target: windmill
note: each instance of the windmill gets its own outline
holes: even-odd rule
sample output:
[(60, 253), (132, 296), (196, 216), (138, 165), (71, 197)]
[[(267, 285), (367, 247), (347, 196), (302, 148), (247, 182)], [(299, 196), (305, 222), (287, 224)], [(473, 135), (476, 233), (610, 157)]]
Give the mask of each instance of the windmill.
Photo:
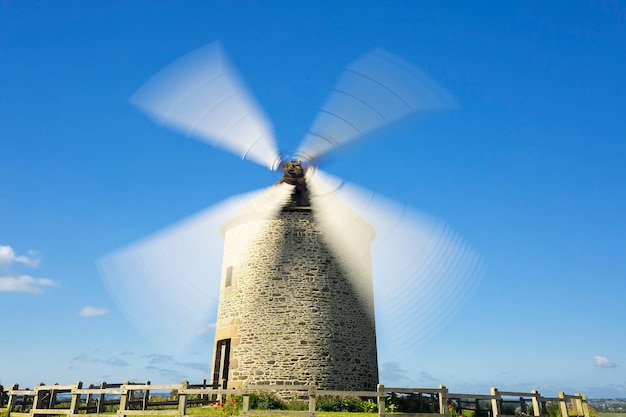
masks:
[(376, 49), (348, 66), (296, 153), (279, 153), (269, 123), (228, 62), (217, 42), (199, 49), (172, 63), (140, 88), (130, 101), (160, 124), (174, 128), (279, 173), (280, 180), (266, 189), (234, 197), (101, 259), (98, 264), (105, 283), (128, 318), (156, 342), (177, 349), (208, 327), (214, 327), (213, 381), (235, 387), (258, 384), (316, 384), (322, 388), (356, 390), (373, 388), (378, 381), (378, 350), (410, 351), (417, 341), (423, 339), (455, 312), (448, 298), (462, 299), (475, 284), (483, 263), (473, 250), (446, 225), (320, 171), (317, 165), (338, 148), (388, 124), (419, 111), (454, 107), (454, 101), (438, 85), (403, 60)]

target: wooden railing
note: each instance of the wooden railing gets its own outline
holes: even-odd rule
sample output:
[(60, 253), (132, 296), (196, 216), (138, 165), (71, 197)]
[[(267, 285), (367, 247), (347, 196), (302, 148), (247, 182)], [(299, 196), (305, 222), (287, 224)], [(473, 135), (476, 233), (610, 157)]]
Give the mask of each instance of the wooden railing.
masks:
[[(557, 403), (562, 416), (590, 417), (586, 396), (580, 394), (568, 395), (562, 392), (553, 398), (541, 396), (536, 390), (529, 392), (501, 391), (492, 387), (490, 394), (475, 394), (451, 393), (443, 384), (436, 388), (390, 388), (380, 384), (375, 391), (338, 391), (320, 390), (313, 386), (303, 385), (255, 385), (237, 389), (224, 389), (208, 386), (205, 382), (193, 385), (184, 380), (181, 384), (154, 385), (147, 383), (102, 384), (85, 388), (81, 382), (71, 385), (38, 385), (33, 389), (20, 389), (17, 384), (7, 391), (0, 386), (0, 408), (5, 406), (12, 415), (33, 417), (56, 415), (74, 417), (80, 414), (101, 414), (109, 406), (108, 412), (115, 410), (118, 417), (133, 416), (186, 416), (190, 406), (214, 404), (228, 395), (243, 395), (241, 416), (263, 415), (287, 415), (316, 417), (316, 399), (320, 396), (349, 396), (375, 399), (379, 417), (385, 417), (387, 401), (391, 396), (406, 395), (429, 396), (437, 406), (428, 413), (394, 414), (394, 417), (412, 416), (449, 417), (451, 412), (460, 413), (465, 407), (461, 404), (474, 404), (472, 410), (477, 410), (481, 401), (489, 403), (489, 409), (481, 409), (491, 417), (506, 417), (504, 404), (519, 404), (520, 414), (538, 417), (546, 415), (546, 404)], [(308, 399), (308, 411), (267, 410), (269, 411), (250, 410), (250, 394), (256, 391), (268, 391), (288, 393), (293, 397)], [(178, 395), (175, 400), (164, 401), (162, 397), (154, 401), (149, 392), (175, 391)]]

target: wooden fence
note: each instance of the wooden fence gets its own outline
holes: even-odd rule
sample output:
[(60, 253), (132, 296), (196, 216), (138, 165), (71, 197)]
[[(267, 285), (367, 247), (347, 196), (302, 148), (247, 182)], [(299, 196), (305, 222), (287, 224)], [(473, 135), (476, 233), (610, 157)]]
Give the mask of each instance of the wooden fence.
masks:
[[(180, 384), (152, 385), (149, 381), (144, 384), (138, 383), (111, 384), (103, 383), (98, 386), (91, 385), (84, 389), (81, 381), (71, 385), (38, 385), (33, 389), (20, 389), (17, 384), (7, 390), (0, 386), (0, 408), (6, 407), (13, 417), (63, 416), (74, 417), (80, 415), (116, 411), (118, 417), (133, 416), (186, 416), (189, 408), (193, 406), (209, 406), (229, 395), (243, 395), (241, 416), (288, 415), (304, 417), (316, 417), (316, 398), (322, 396), (348, 396), (375, 399), (379, 417), (385, 417), (387, 402), (402, 396), (414, 396), (421, 402), (426, 401), (432, 406), (429, 412), (403, 414), (393, 413), (394, 417), (418, 416), (423, 417), (450, 417), (451, 413), (460, 414), (463, 409), (482, 411), (491, 417), (503, 417), (516, 414), (510, 412), (512, 406), (519, 409), (518, 414), (536, 417), (545, 416), (548, 404), (558, 404), (562, 416), (590, 417), (586, 396), (580, 394), (570, 395), (561, 392), (555, 398), (543, 397), (535, 390), (528, 392), (508, 392), (492, 388), (490, 394), (475, 394), (451, 393), (443, 384), (436, 388), (390, 388), (380, 384), (375, 391), (338, 391), (318, 390), (315, 386), (271, 385), (256, 385), (238, 389), (224, 389), (208, 386), (204, 380), (202, 384), (189, 384), (186, 380)], [(256, 391), (288, 392), (294, 398), (308, 399), (308, 411), (297, 411), (271, 410), (263, 411), (250, 409), (250, 394)], [(163, 397), (150, 396), (150, 392), (175, 391), (177, 399), (164, 402)]]

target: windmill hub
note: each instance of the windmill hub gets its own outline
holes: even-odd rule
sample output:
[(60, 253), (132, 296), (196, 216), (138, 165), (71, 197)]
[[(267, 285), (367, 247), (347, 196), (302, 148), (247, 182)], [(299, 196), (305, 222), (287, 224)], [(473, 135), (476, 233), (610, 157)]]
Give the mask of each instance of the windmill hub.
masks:
[(281, 181), (291, 183), (285, 180), (290, 179), (304, 178), (308, 171), (313, 169), (312, 163), (308, 157), (300, 152), (283, 154), (279, 159), (275, 160), (270, 169), (279, 175), (282, 174)]
[(279, 181), (279, 183), (285, 183), (294, 186), (294, 190), (286, 207), (286, 208), (303, 207), (310, 207), (309, 192), (306, 182), (305, 175), (307, 171), (307, 166), (303, 164), (301, 160), (289, 160), (290, 161), (281, 164), (281, 168), (283, 172), (283, 176)]
[(296, 185), (304, 180), (305, 172), (305, 168), (303, 166), (301, 161), (288, 161), (282, 165), (283, 177), (283, 182), (285, 182), (292, 185)]

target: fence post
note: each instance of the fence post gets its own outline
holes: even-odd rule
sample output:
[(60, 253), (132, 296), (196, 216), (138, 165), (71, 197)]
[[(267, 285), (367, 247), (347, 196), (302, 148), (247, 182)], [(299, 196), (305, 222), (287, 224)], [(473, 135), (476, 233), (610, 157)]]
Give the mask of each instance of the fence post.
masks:
[(532, 393), (532, 397), (531, 401), (532, 401), (533, 412), (533, 416), (538, 417), (542, 416), (541, 415), (541, 405), (539, 400), (540, 396), (539, 392), (536, 390), (532, 390), (531, 393)]
[(44, 385), (43, 382), (41, 382), (35, 386), (35, 390), (33, 398), (33, 403), (31, 409), (31, 415), (36, 414), (36, 410), (40, 408), (39, 404), (41, 399), (40, 397), (42, 392), (40, 392), (40, 387)]
[(578, 395), (581, 395), (581, 405), (584, 417), (590, 417), (589, 406), (586, 395), (580, 394)]
[(126, 415), (125, 411), (128, 409), (128, 402), (130, 393), (129, 388), (129, 381), (125, 381), (124, 384), (121, 385), (120, 390), (120, 399), (119, 408), (117, 412), (118, 417), (119, 416), (124, 416)]
[(316, 414), (316, 387), (312, 386), (311, 385), (308, 389), (308, 395), (309, 415), (310, 417), (314, 417)]
[[(178, 409), (179, 415), (183, 416), (186, 415), (186, 410), (187, 406), (188, 396), (186, 393), (181, 394), (179, 390), (179, 402)], [(189, 382), (185, 380), (181, 382), (181, 388), (184, 389), (188, 389), (189, 387)]]
[[(94, 402), (93, 401), (93, 395), (91, 392), (86, 396), (85, 405), (88, 407), (89, 407), (90, 403)], [(97, 388), (92, 384), (90, 384), (88, 388), (88, 389), (92, 389)], [(87, 414), (88, 412), (88, 411), (86, 411)], [(87, 407), (87, 410), (89, 409)]]
[(447, 416), (449, 415), (449, 410), (447, 404), (448, 390), (446, 386), (442, 384), (439, 387), (438, 395), (439, 403), (439, 414), (443, 414)]
[[(584, 417), (585, 417), (585, 412), (583, 408), (583, 398), (582, 394), (578, 393), (576, 393), (574, 399), (574, 405), (576, 410), (577, 416)], [(588, 411), (588, 406), (587, 408), (587, 413)], [(586, 403), (586, 398), (585, 401)]]
[[(204, 393), (200, 395), (202, 405), (206, 405), (208, 402), (208, 396)], [(206, 390), (207, 386), (207, 382), (206, 378), (202, 380), (202, 386), (203, 390)]]
[[(17, 396), (10, 392), (7, 406), (7, 411), (10, 413), (17, 400)], [(19, 388), (19, 384), (14, 384), (12, 388), (12, 390), (18, 390)]]
[[(101, 392), (98, 397), (96, 404), (96, 413), (99, 414), (103, 412), (104, 410), (104, 402), (105, 396), (106, 395)], [(100, 389), (105, 389), (107, 385), (107, 384), (104, 380), (100, 385)]]
[(242, 408), (242, 416), (248, 416), (249, 414), (249, 407), (250, 393), (247, 387), (244, 391), (243, 395)]
[[(47, 401), (48, 402), (44, 405), (40, 400), (40, 403), (38, 403), (42, 406), (39, 408), (53, 409), (56, 404), (56, 391), (53, 387), (53, 389), (47, 390), (43, 394), (45, 399), (46, 394), (48, 396)], [(58, 386), (58, 383), (53, 384)]]
[(490, 393), (492, 397), (491, 399), (492, 411), (492, 417), (497, 417), (501, 415), (501, 396), (499, 393), (497, 388), (491, 386)]
[(558, 394), (560, 411), (562, 416), (568, 416), (568, 412), (567, 399), (565, 393), (561, 391)]
[(72, 390), (72, 394), (70, 406), (70, 413), (73, 415), (78, 413), (80, 405), (80, 394), (75, 390), (80, 390), (82, 387), (82, 382), (78, 381), (74, 386)]
[[(149, 393), (150, 393), (149, 389), (145, 389), (144, 392), (142, 402), (142, 410), (146, 410), (148, 405), (149, 399)], [(146, 381), (146, 385), (150, 385), (150, 380)]]
[(385, 416), (386, 408), (386, 392), (383, 384), (378, 384), (377, 387), (377, 394), (378, 392), (377, 401), (378, 413), (378, 417), (383, 417)]

